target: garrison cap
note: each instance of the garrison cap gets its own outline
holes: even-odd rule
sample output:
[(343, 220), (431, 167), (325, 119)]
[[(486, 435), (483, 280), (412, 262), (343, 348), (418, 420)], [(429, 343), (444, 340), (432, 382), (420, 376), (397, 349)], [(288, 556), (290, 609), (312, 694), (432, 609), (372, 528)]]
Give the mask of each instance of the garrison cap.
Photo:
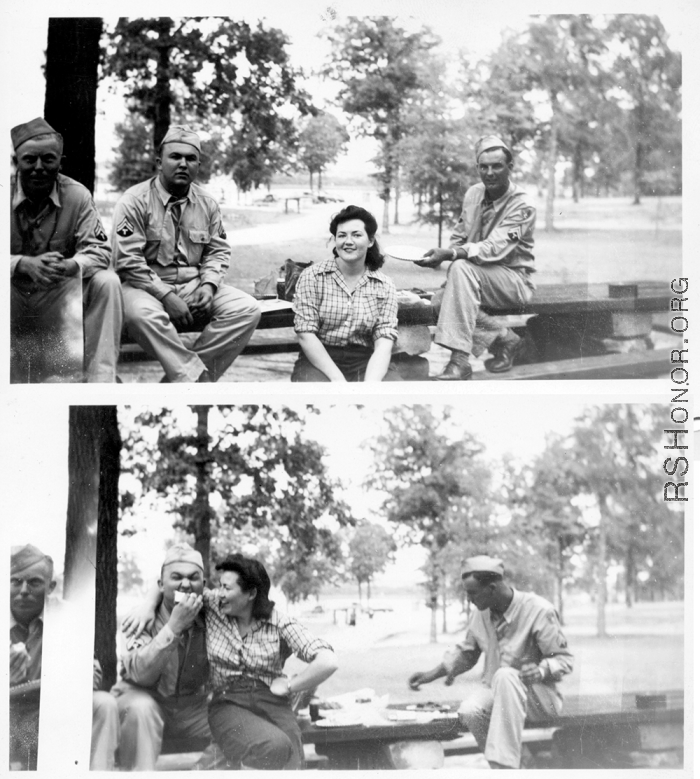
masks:
[(170, 547), (167, 551), (162, 567), (174, 563), (188, 563), (193, 564), (199, 567), (203, 570), (203, 561), (201, 553), (192, 548), (189, 544), (183, 543), (178, 543)]
[(504, 576), (504, 564), (502, 560), (485, 555), (478, 555), (465, 560), (462, 566), (462, 579), (463, 579), (474, 573), (492, 573)]
[(40, 562), (46, 563), (52, 573), (53, 571), (53, 562), (52, 558), (45, 554), (35, 546), (28, 544), (23, 546), (18, 546), (12, 547), (11, 554), (11, 564), (10, 569), (11, 575), (21, 572), (30, 566)]
[(512, 156), (512, 153), (508, 146), (498, 137), (494, 135), (490, 135), (480, 138), (475, 147), (475, 154), (477, 162), (482, 153), (488, 150), (499, 148), (504, 149), (508, 154)]
[(201, 142), (199, 137), (194, 130), (187, 126), (179, 125), (171, 125), (161, 143), (163, 145), (174, 142), (187, 144), (196, 148), (201, 154)]
[(15, 151), (25, 142), (35, 137), (49, 133), (55, 133), (61, 135), (42, 118), (38, 117), (30, 121), (16, 126), (11, 129), (11, 136), (13, 147)]

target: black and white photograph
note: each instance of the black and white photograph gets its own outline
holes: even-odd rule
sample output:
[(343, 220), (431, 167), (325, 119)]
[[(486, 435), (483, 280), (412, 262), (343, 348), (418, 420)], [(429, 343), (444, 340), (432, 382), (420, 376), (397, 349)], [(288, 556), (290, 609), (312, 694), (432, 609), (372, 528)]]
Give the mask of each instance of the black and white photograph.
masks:
[(698, 107), (700, 9), (688, 0), (632, 5), (355, 1), (111, 5), (73, 2), (2, 9), (2, 126), (9, 144), (5, 192), (10, 259), (0, 343), (1, 498), (9, 514), (0, 530), (10, 582), (9, 706), (0, 717), (8, 746), (3, 769), (56, 777), (91, 777), (95, 772), (270, 771), (603, 771), (693, 775), (695, 751), (693, 470), (700, 423), (692, 384), (700, 155), (693, 133)]
[(101, 383), (287, 382), (644, 379), (668, 375), (670, 349), (683, 346), (683, 330), (667, 316), (675, 296), (682, 295), (682, 35), (688, 20), (679, 4), (657, 14), (504, 15), (497, 6), (475, 14), (465, 35), (454, 15), (470, 15), (449, 1), (421, 14), (353, 15), (332, 6), (206, 17), (21, 17), (21, 60), (28, 88), (8, 101), (13, 166), (11, 200), (11, 381), (15, 383), (76, 382)]
[[(404, 403), (309, 403), (294, 405), (71, 406), (60, 413), (40, 411), (32, 425), (56, 429), (55, 443), (46, 448), (23, 436), (18, 406), (9, 422), (20, 464), (35, 457), (53, 490), (47, 513), (43, 494), (30, 495), (27, 521), (12, 527), (11, 615), (20, 627), (39, 578), (61, 582), (66, 607), (75, 606), (67, 585), (84, 580), (91, 565), (94, 599), (94, 616), (82, 605), (83, 634), (95, 638), (73, 678), (85, 685), (72, 739), (63, 743), (64, 754), (97, 770), (384, 769), (680, 768), (684, 765), (685, 529), (688, 457), (668, 457), (668, 406), (658, 402), (613, 403), (544, 395), (520, 398), (518, 407), (484, 399)], [(60, 647), (71, 623), (46, 623), (47, 640)], [(62, 701), (54, 698), (41, 726), (67, 716)], [(46, 573), (48, 549), (59, 564), (60, 577)], [(65, 687), (67, 680), (47, 679), (49, 688)]]

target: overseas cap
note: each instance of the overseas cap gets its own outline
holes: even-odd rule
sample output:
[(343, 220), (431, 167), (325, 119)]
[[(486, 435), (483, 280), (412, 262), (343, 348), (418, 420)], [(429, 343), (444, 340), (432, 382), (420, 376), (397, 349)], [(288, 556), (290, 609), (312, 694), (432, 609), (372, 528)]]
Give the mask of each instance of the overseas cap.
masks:
[(498, 137), (494, 135), (491, 135), (480, 138), (475, 147), (475, 153), (477, 162), (482, 153), (488, 150), (498, 148), (502, 148), (510, 154), (512, 155), (512, 153), (508, 146)]
[(11, 554), (11, 575), (22, 571), (34, 564), (40, 562), (45, 562), (52, 573), (53, 569), (53, 562), (52, 558), (45, 554), (35, 546), (28, 544), (24, 546), (18, 546), (12, 547)]
[(480, 555), (469, 558), (463, 563), (462, 570), (462, 579), (463, 579), (474, 573), (493, 573), (504, 576), (504, 565), (502, 560), (485, 555)]
[(201, 142), (199, 137), (194, 130), (187, 126), (175, 125), (171, 125), (168, 130), (162, 141), (162, 145), (173, 142), (191, 145), (201, 153)]
[(35, 137), (49, 133), (57, 133), (42, 117), (37, 117), (29, 122), (18, 125), (11, 129), (11, 136), (13, 147), (15, 151), (25, 142)]
[(163, 567), (169, 564), (176, 563), (188, 563), (193, 564), (199, 567), (203, 570), (203, 562), (201, 553), (195, 550), (189, 545), (185, 543), (179, 543), (172, 546), (168, 549), (163, 563)]

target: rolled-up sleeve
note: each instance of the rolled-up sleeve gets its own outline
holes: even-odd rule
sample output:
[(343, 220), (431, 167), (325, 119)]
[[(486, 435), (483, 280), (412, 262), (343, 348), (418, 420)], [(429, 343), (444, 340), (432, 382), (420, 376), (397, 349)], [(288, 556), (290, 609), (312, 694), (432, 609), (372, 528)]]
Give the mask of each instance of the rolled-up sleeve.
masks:
[(476, 664), (481, 654), (481, 650), (472, 631), (468, 626), (466, 635), (464, 640), (456, 645), (445, 653), (442, 660), (443, 665), (448, 674), (456, 676), (469, 670)]
[(327, 649), (333, 651), (332, 646), (326, 641), (315, 636), (303, 625), (292, 617), (280, 618), (279, 631), (281, 636), (294, 654), (302, 660), (308, 663), (312, 661), (321, 650)]
[(143, 686), (154, 686), (159, 679), (172, 654), (177, 651), (179, 641), (169, 626), (165, 624), (153, 638), (145, 634), (137, 639), (130, 639), (127, 644), (127, 653), (123, 661), (124, 667), (124, 677), (128, 680)]
[(567, 640), (564, 634), (556, 612), (553, 608), (541, 614), (534, 625), (533, 632), (538, 647), (543, 657), (539, 665), (545, 673), (545, 680), (560, 681), (563, 676), (572, 672), (573, 668), (573, 655), (569, 649)]
[(115, 268), (121, 280), (127, 282), (135, 288), (144, 290), (161, 301), (171, 290), (150, 268), (145, 257), (146, 238), (145, 203), (128, 192), (116, 204), (113, 218), (112, 245)]
[(323, 283), (322, 279), (317, 276), (314, 268), (308, 268), (301, 273), (298, 279), (293, 304), (294, 316), (294, 328), (296, 333), (318, 333), (320, 323), (318, 285)]
[(398, 335), (398, 298), (396, 288), (393, 281), (387, 280), (383, 284), (386, 290), (386, 295), (380, 301), (381, 303), (378, 317), (373, 329), (373, 339), (386, 338), (396, 342)]

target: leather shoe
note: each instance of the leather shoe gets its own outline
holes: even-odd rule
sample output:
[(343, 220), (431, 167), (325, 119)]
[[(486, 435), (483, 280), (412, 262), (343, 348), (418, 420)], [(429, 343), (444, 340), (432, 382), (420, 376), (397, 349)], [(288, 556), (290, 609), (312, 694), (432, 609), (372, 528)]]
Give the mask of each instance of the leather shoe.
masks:
[(458, 361), (451, 359), (442, 373), (434, 377), (433, 380), (440, 381), (459, 381), (470, 380), (472, 377), (472, 365), (467, 361)]
[(487, 371), (494, 373), (508, 372), (513, 366), (514, 361), (523, 344), (523, 340), (517, 336), (514, 338), (507, 340), (500, 339), (493, 344), (496, 348), (494, 357), (484, 362), (484, 366)]

